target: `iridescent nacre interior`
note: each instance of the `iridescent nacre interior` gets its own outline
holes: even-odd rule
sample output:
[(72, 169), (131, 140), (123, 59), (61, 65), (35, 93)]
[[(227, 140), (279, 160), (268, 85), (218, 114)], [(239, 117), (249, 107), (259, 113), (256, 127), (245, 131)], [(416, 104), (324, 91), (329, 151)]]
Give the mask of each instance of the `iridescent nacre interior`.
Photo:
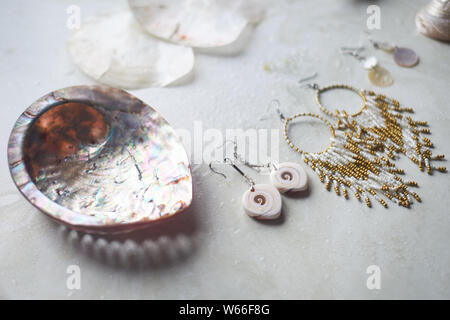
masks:
[[(102, 114), (94, 108), (86, 104), (74, 102), (69, 102), (54, 107), (40, 115), (32, 124), (27, 133), (27, 137), (24, 144), (24, 157), (26, 166), (29, 173), (34, 182), (44, 187), (43, 182), (48, 185), (50, 172), (56, 172), (65, 167), (69, 167), (81, 163), (86, 160), (86, 156), (95, 157), (93, 150), (101, 150), (106, 141), (108, 126)], [(53, 184), (59, 182), (55, 179), (51, 179)]]
[[(106, 87), (74, 87), (57, 91), (64, 96), (85, 97), (84, 90), (91, 99), (75, 100), (59, 99), (57, 93), (40, 100), (23, 114), (11, 136), (9, 148), (10, 167), (16, 183), (24, 194), (33, 204), (46, 213), (71, 225), (108, 227), (138, 224), (149, 222), (177, 213), (190, 205), (192, 198), (192, 180), (187, 156), (173, 129), (155, 110), (123, 91)], [(13, 161), (20, 145), (23, 161)], [(24, 169), (30, 180), (19, 183), (25, 176)]]

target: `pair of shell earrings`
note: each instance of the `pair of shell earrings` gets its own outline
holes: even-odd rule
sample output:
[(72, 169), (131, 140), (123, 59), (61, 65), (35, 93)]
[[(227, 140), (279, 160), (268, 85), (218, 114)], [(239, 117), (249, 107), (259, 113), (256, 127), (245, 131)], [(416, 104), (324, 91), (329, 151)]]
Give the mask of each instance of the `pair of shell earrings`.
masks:
[[(263, 165), (253, 165), (246, 161), (242, 161), (236, 152), (236, 144), (235, 147), (235, 161), (225, 157), (224, 162), (230, 165), (241, 175), (242, 175), (250, 188), (242, 195), (242, 205), (246, 213), (251, 217), (260, 220), (271, 220), (276, 219), (281, 215), (282, 207), (281, 193), (291, 193), (304, 191), (308, 189), (308, 178), (306, 172), (299, 164), (290, 162), (285, 162), (277, 164), (273, 162)], [(253, 168), (262, 167), (267, 167), (271, 169), (270, 176), (270, 184), (256, 184), (252, 178), (237, 166), (237, 161), (245, 165)], [(213, 169), (211, 162), (208, 167), (215, 173), (221, 175), (226, 179), (226, 175)]]
[[(342, 47), (341, 50), (342, 54), (350, 55), (362, 63), (364, 69), (368, 70), (368, 78), (372, 84), (381, 87), (388, 87), (393, 84), (394, 80), (390, 72), (386, 69), (380, 66), (376, 56), (365, 57), (359, 53), (365, 48), (360, 46), (355, 48), (349, 47)], [(395, 62), (398, 65), (405, 68), (410, 68), (416, 66), (419, 62), (419, 58), (415, 52), (411, 49), (395, 45), (385, 42), (379, 42), (369, 38), (369, 40), (375, 49), (381, 50), (392, 55)]]

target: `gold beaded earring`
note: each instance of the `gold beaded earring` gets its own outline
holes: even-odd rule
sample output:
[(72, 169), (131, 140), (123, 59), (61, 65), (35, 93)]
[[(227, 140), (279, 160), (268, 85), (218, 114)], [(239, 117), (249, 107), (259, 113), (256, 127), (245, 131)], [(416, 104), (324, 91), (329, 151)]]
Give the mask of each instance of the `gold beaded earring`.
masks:
[[(359, 201), (363, 199), (368, 207), (372, 206), (371, 199), (374, 199), (387, 209), (386, 199), (405, 207), (409, 207), (412, 202), (421, 200), (415, 192), (410, 192), (408, 187), (418, 185), (414, 182), (404, 182), (399, 176), (400, 170), (388, 161), (384, 161), (376, 155), (363, 148), (365, 141), (353, 134), (340, 130), (336, 130), (329, 121), (316, 114), (310, 113), (299, 113), (286, 118), (277, 107), (278, 113), (283, 124), (283, 136), (289, 147), (301, 155), (304, 161), (318, 176), (321, 182), (325, 184), (325, 189), (330, 190), (332, 186), (336, 194), (347, 199), (350, 190)], [(308, 117), (318, 119), (328, 126), (331, 135), (330, 143), (326, 149), (320, 152), (306, 152), (299, 148), (291, 139), (289, 133), (290, 126), (294, 120), (301, 117)]]
[[(381, 160), (386, 163), (397, 159), (396, 154), (402, 153), (418, 166), (421, 171), (426, 170), (429, 175), (434, 171), (446, 172), (446, 167), (433, 165), (433, 162), (443, 160), (444, 154), (433, 155), (431, 150), (434, 146), (430, 139), (425, 136), (430, 134), (427, 122), (414, 120), (404, 113), (413, 113), (413, 109), (408, 107), (402, 107), (398, 101), (380, 94), (376, 94), (372, 91), (360, 90), (348, 85), (333, 85), (321, 88), (317, 84), (307, 85), (316, 91), (316, 101), (323, 112), (329, 116), (335, 118), (337, 129), (344, 131), (362, 141), (362, 148), (372, 155), (381, 154)], [(337, 110), (333, 113), (324, 107), (320, 98), (322, 93), (335, 89), (345, 89), (355, 92), (361, 97), (363, 104), (359, 111), (350, 115), (344, 110)]]

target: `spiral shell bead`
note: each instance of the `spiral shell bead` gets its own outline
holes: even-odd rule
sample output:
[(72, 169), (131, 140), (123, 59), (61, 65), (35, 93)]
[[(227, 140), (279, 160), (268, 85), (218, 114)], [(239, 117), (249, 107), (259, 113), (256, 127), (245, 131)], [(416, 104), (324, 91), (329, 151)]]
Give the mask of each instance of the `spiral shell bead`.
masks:
[(281, 212), (282, 204), (281, 196), (279, 192), (276, 188), (271, 185), (265, 184), (256, 184), (253, 191), (249, 190), (244, 193), (242, 200), (242, 204), (245, 211), (249, 216), (258, 219), (264, 220), (271, 219), (275, 219), (279, 217)]
[(294, 192), (303, 191), (308, 188), (308, 180), (307, 175), (303, 167), (298, 164), (290, 162), (285, 162), (280, 164), (279, 164), (277, 169), (272, 171), (270, 175), (271, 184), (281, 193), (284, 193), (289, 191)]

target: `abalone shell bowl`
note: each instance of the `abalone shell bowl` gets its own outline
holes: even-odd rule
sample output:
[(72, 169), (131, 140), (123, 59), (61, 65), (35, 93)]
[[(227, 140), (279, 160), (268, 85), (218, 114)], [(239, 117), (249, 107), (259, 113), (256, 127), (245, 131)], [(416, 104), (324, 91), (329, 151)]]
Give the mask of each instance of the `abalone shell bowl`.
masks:
[(126, 232), (142, 228), (181, 212), (191, 205), (192, 199), (192, 179), (189, 162), (186, 152), (174, 130), (162, 116), (151, 107), (123, 90), (102, 86), (75, 86), (54, 91), (37, 100), (19, 117), (11, 133), (8, 145), (8, 163), (13, 180), (19, 190), (29, 202), (52, 219), (73, 229), (95, 233), (113, 233)]

